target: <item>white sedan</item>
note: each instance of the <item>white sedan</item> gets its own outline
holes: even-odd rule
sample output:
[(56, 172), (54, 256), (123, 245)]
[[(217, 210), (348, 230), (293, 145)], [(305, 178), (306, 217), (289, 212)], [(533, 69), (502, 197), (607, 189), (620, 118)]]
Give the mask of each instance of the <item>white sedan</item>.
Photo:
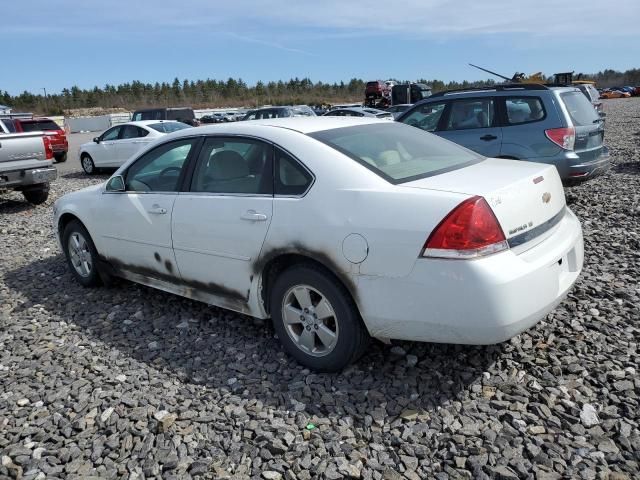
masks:
[(78, 154), (83, 170), (88, 174), (94, 174), (98, 168), (115, 168), (120, 166), (130, 158), (150, 143), (166, 134), (192, 127), (181, 122), (175, 121), (152, 120), (150, 121), (136, 121), (114, 126), (107, 130), (91, 142), (81, 145)]
[(331, 371), (345, 367), (362, 353), (370, 338), (473, 344), (503, 342), (535, 324), (560, 303), (579, 276), (584, 261), (581, 224), (565, 203), (563, 187), (554, 165), (486, 158), (448, 141), (402, 124), (374, 119), (317, 117), (276, 119), (201, 127), (167, 135), (121, 167), (107, 182), (65, 195), (55, 203), (55, 229), (73, 275), (83, 286), (92, 287), (115, 276), (261, 318), (271, 318), (284, 348), (300, 362), (313, 369)]

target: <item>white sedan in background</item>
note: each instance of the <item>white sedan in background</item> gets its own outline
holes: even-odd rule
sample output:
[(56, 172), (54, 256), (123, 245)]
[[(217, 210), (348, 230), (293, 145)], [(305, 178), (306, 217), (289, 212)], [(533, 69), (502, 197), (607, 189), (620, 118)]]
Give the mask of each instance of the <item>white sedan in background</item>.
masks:
[(83, 170), (88, 174), (94, 174), (98, 168), (115, 168), (120, 166), (135, 154), (147, 145), (163, 135), (191, 127), (181, 122), (175, 121), (151, 120), (149, 121), (134, 121), (112, 127), (88, 143), (81, 145), (79, 151), (79, 157)]
[(314, 117), (277, 119), (206, 126), (169, 134), (123, 165), (107, 182), (65, 195), (54, 205), (56, 233), (71, 271), (79, 283), (90, 288), (117, 276), (163, 290), (261, 318), (271, 318), (284, 348), (301, 363), (316, 370), (335, 371), (357, 359), (371, 338), (471, 344), (501, 343), (537, 323), (563, 299), (580, 274), (584, 260), (581, 224), (565, 203), (563, 187), (554, 165), (486, 158), (446, 140), (403, 124), (369, 118)]

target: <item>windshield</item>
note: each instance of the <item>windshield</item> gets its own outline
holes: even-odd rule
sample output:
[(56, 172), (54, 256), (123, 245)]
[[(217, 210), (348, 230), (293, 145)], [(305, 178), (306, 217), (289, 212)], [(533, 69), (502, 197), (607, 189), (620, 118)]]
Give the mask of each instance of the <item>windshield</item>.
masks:
[(574, 126), (585, 126), (594, 124), (595, 122), (599, 120), (599, 116), (593, 106), (580, 91), (573, 91), (562, 93), (560, 95), (565, 105)]
[(43, 120), (39, 121), (20, 122), (23, 132), (50, 131), (54, 131), (61, 130), (61, 127), (51, 120)]
[(330, 146), (360, 163), (391, 183), (395, 184), (407, 182), (461, 168), (483, 160), (484, 157), (444, 139), (403, 124), (388, 122), (390, 123), (361, 125), (316, 132), (310, 136)]
[(159, 132), (164, 133), (169, 133), (173, 132), (187, 128), (192, 128), (188, 125), (180, 122), (165, 122), (161, 123), (158, 123), (146, 125), (149, 127)]

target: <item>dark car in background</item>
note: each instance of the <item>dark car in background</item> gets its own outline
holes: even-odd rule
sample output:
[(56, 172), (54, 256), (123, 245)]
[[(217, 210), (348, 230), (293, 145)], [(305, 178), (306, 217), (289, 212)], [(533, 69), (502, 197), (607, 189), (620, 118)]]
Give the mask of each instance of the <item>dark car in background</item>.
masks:
[(64, 128), (59, 125), (54, 121), (45, 117), (35, 117), (33, 118), (9, 118), (3, 119), (3, 122), (10, 132), (23, 133), (43, 132), (49, 139), (54, 158), (56, 162), (65, 162), (67, 158), (68, 148), (68, 140)]
[(315, 116), (314, 111), (308, 107), (304, 108), (291, 106), (281, 106), (277, 107), (265, 107), (250, 111), (241, 119), (244, 121), (251, 120), (275, 118), (298, 117), (304, 117)]
[(155, 108), (136, 110), (132, 116), (132, 121), (155, 120), (175, 120), (193, 126), (197, 126), (201, 123), (196, 118), (193, 109), (186, 107), (171, 107), (169, 108)]
[(555, 165), (563, 180), (572, 183), (593, 177), (609, 168), (609, 152), (604, 143), (604, 122), (581, 91), (574, 87), (549, 87), (539, 84), (508, 84), (492, 87), (440, 92), (417, 104), (399, 117), (398, 121), (431, 132), (477, 152), (484, 156), (517, 160), (525, 160)]

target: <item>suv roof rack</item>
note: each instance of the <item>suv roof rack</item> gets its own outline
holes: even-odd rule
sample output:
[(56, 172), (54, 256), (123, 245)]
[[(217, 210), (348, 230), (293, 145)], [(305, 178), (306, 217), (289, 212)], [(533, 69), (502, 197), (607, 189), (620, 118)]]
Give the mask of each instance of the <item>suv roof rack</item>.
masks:
[(526, 84), (528, 83), (515, 83), (511, 84), (501, 84), (492, 86), (480, 87), (475, 87), (456, 89), (448, 90), (435, 93), (426, 98), (439, 97), (451, 94), (458, 94), (467, 92), (482, 91), (499, 91), (522, 90), (549, 90), (546, 85), (534, 83)]

